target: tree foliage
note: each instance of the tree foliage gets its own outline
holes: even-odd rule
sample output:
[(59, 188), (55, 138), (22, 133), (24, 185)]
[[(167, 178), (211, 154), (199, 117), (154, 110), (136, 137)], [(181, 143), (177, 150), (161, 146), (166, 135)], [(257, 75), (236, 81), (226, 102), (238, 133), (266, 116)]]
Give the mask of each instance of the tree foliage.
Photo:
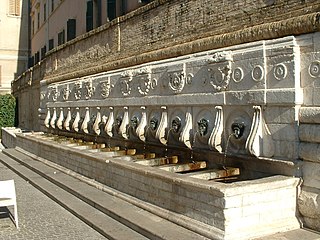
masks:
[(5, 95), (0, 95), (0, 129), (3, 127), (13, 127), (15, 124), (15, 112), (16, 102), (14, 96), (10, 95), (12, 94), (7, 94)]

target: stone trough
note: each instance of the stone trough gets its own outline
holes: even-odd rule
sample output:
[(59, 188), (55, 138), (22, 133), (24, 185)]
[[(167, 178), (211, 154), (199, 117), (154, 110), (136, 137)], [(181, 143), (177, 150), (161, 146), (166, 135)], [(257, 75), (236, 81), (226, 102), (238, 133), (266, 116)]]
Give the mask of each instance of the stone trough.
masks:
[[(192, 163), (180, 165), (176, 156), (168, 157), (166, 162), (162, 162), (164, 158), (141, 159), (141, 155), (136, 154), (136, 159), (131, 149), (126, 156), (126, 151), (116, 147), (95, 152), (91, 152), (97, 145), (91, 143), (87, 145), (84, 141), (82, 147), (87, 147), (79, 150), (79, 145), (70, 145), (48, 136), (48, 134), (33, 132), (35, 133), (17, 133), (15, 139), (19, 150), (38, 158), (43, 158), (86, 176), (139, 199), (145, 202), (147, 209), (161, 216), (212, 239), (246, 239), (271, 234), (277, 232), (300, 228), (300, 224), (297, 216), (296, 201), (301, 179), (292, 177), (276, 175), (252, 180), (238, 180), (226, 183), (218, 180), (222, 177), (239, 175), (239, 168), (200, 170), (207, 166), (205, 161), (199, 161), (195, 170), (189, 167)], [(160, 207), (160, 211), (153, 208), (148, 204)], [(146, 164), (147, 161), (154, 161), (158, 164)], [(8, 139), (7, 135), (4, 130), (4, 138)], [(138, 163), (146, 160), (145, 164)], [(185, 169), (188, 173), (181, 173)], [(210, 180), (217, 178), (217, 182)], [(150, 154), (152, 158), (155, 154)]]

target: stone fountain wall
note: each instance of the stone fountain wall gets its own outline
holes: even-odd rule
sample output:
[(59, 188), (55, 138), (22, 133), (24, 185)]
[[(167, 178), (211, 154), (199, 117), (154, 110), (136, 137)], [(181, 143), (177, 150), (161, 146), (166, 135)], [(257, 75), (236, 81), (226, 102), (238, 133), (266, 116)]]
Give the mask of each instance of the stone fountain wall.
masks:
[[(265, 169), (263, 174), (281, 173), (287, 175), (302, 176), (304, 181), (299, 199), (299, 209), (307, 226), (320, 231), (320, 197), (318, 144), (319, 106), (318, 82), (320, 77), (319, 15), (319, 4), (307, 1), (247, 1), (221, 5), (214, 1), (186, 1), (182, 5), (177, 1), (159, 0), (51, 51), (45, 60), (13, 82), (13, 92), (18, 98), (20, 126), (34, 130), (77, 133), (72, 124), (79, 112), (78, 131), (80, 135), (95, 137), (97, 133), (93, 126), (99, 111), (105, 122), (99, 135), (122, 142), (143, 144), (146, 140), (156, 146), (164, 148), (165, 144), (187, 152), (190, 148), (205, 152), (206, 159), (211, 161), (210, 156), (220, 157), (225, 151), (245, 159), (261, 160), (260, 168)], [(244, 131), (239, 139), (231, 138), (227, 149), (227, 138), (234, 132), (233, 123), (245, 123)], [(114, 120), (118, 117), (126, 120), (118, 128), (105, 128), (113, 112)], [(282, 161), (292, 163), (295, 171), (277, 170), (273, 167)], [(182, 126), (177, 131), (171, 130), (173, 121), (179, 119)], [(69, 111), (71, 116), (69, 132), (64, 125)], [(148, 128), (154, 118), (162, 127)], [(201, 121), (208, 129), (200, 134)], [(136, 129), (130, 125), (134, 119), (139, 121)], [(256, 174), (260, 171), (258, 160), (255, 164)], [(88, 112), (90, 121), (82, 125)], [(271, 160), (266, 165), (264, 159)], [(131, 132), (126, 131), (130, 126)]]

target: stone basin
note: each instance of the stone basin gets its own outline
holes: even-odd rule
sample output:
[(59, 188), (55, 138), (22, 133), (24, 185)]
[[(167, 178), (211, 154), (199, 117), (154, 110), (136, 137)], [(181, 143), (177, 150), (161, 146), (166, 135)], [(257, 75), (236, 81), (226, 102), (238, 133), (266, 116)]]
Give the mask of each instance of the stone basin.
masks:
[[(204, 172), (197, 176), (190, 173), (183, 174), (161, 169), (171, 165), (167, 165), (155, 167), (144, 166), (133, 161), (129, 161), (125, 158), (134, 156), (114, 157), (116, 152), (122, 153), (125, 151), (102, 152), (95, 154), (87, 150), (81, 150), (41, 138), (27, 134), (16, 134), (17, 145), (24, 150), (53, 162), (59, 165), (93, 179), (151, 205), (148, 205), (148, 210), (201, 234), (211, 239), (247, 239), (284, 231), (300, 228), (300, 223), (296, 215), (297, 194), (301, 183), (299, 178), (277, 175), (243, 181), (232, 182), (227, 184), (222, 182), (208, 181), (206, 176), (214, 173)], [(201, 161), (200, 166), (206, 167), (206, 161)], [(180, 166), (177, 163), (171, 166)]]

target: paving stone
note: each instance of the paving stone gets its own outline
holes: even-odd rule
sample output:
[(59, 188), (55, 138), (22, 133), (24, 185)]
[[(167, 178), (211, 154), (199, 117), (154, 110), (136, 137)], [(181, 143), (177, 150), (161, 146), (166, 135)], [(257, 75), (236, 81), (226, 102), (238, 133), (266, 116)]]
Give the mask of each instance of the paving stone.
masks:
[(5, 215), (0, 214), (0, 240), (63, 240), (72, 239), (101, 240), (106, 238), (66, 210), (34, 187), (28, 182), (0, 163), (0, 180), (14, 179), (16, 187), (19, 223), (20, 228), (17, 230), (13, 222)]

